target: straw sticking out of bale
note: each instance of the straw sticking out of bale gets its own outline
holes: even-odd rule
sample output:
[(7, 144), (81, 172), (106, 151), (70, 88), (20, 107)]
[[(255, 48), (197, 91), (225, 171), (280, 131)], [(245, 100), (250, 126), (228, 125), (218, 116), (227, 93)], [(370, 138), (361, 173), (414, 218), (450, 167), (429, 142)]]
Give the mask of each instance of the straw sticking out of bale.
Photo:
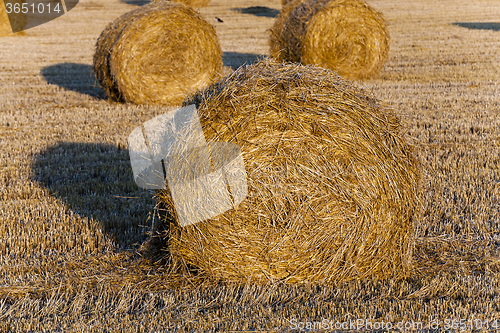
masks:
[(271, 55), (277, 59), (321, 66), (335, 71), (340, 75), (349, 79), (361, 79), (374, 77), (379, 73), (387, 59), (389, 48), (389, 36), (385, 22), (381, 15), (361, 0), (296, 0), (284, 6), (282, 10), (270, 32)]
[[(0, 0), (0, 36), (8, 36), (13, 35), (12, 28), (16, 28), (21, 30), (25, 27), (27, 22), (27, 15), (21, 12), (10, 16), (14, 18), (11, 28), (11, 22), (9, 21), (9, 17), (6, 11), (6, 8), (3, 0)], [(23, 0), (14, 0), (9, 2), (13, 4), (18, 4), (22, 7)]]
[(195, 267), (202, 276), (231, 281), (246, 281), (329, 282), (405, 275), (409, 268), (414, 240), (414, 214), (418, 206), (419, 168), (398, 117), (378, 101), (327, 69), (265, 60), (251, 66), (241, 67), (231, 75), (197, 94), (184, 104), (196, 103), (207, 142), (231, 142), (241, 147), (248, 183), (248, 196), (235, 208), (208, 220), (184, 227), (177, 223), (173, 201), (168, 190), (157, 191), (157, 199), (169, 212), (165, 220), (169, 230), (165, 232), (172, 268)]
[(168, 2), (158, 2), (146, 5), (126, 14), (112, 22), (102, 33), (97, 43), (94, 58), (94, 71), (101, 84), (112, 100), (144, 104), (179, 104), (184, 98), (186, 93), (191, 93), (207, 86), (217, 79), (222, 68), (222, 52), (214, 28), (189, 6)]
[[(207, 6), (210, 1), (211, 0), (172, 0), (173, 2), (182, 3), (192, 7), (202, 7)], [(152, 0), (152, 2), (166, 1), (168, 0)]]

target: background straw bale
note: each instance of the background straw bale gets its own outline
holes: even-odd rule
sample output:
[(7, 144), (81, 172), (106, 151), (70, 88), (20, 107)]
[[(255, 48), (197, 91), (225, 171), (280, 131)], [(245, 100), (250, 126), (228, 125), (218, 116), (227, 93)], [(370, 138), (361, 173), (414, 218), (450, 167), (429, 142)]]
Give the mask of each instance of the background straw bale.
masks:
[(384, 20), (380, 14), (361, 0), (296, 0), (285, 5), (270, 32), (271, 55), (278, 60), (283, 60), (318, 65), (335, 71), (340, 75), (349, 79), (362, 79), (374, 77), (379, 73), (387, 59), (389, 48), (389, 34)]
[(97, 43), (94, 58), (94, 71), (104, 89), (112, 100), (144, 104), (180, 104), (187, 93), (206, 87), (219, 77), (222, 67), (222, 52), (214, 28), (189, 6), (170, 2), (157, 2), (143, 6), (116, 19), (103, 31)]

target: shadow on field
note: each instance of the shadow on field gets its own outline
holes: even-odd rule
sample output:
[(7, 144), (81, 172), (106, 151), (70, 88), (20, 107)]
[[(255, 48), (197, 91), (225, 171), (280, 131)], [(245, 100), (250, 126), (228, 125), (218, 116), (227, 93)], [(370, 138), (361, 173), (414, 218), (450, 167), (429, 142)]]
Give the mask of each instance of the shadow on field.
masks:
[(67, 204), (72, 211), (83, 217), (93, 218), (101, 224), (104, 232), (113, 238), (120, 249), (130, 249), (136, 244), (141, 244), (146, 238), (145, 232), (150, 230), (143, 225), (151, 223), (147, 221), (149, 212), (154, 208), (154, 201), (151, 194), (137, 186), (133, 179), (128, 150), (113, 145), (103, 144), (65, 142), (50, 147), (36, 156), (32, 171), (32, 178), (44, 187), (48, 189), (50, 194)]
[(56, 85), (64, 89), (88, 95), (94, 98), (101, 99), (105, 99), (106, 95), (95, 76), (91, 66), (90, 65), (74, 63), (62, 63), (45, 67), (41, 70), (41, 74), (49, 84)]
[(454, 22), (453, 25), (473, 30), (483, 30), (500, 31), (500, 23), (479, 22)]
[(235, 69), (245, 64), (251, 64), (260, 60), (266, 57), (265, 55), (255, 54), (244, 53), (234, 52), (224, 52), (223, 55), (223, 61), (224, 65), (233, 68), (231, 69)]
[(230, 10), (245, 14), (250, 14), (255, 16), (275, 18), (280, 12), (279, 10), (267, 7), (261, 6), (250, 6), (252, 7), (242, 8), (233, 8)]
[(121, 2), (131, 5), (135, 5), (140, 6), (150, 3), (152, 1), (146, 0), (121, 0)]

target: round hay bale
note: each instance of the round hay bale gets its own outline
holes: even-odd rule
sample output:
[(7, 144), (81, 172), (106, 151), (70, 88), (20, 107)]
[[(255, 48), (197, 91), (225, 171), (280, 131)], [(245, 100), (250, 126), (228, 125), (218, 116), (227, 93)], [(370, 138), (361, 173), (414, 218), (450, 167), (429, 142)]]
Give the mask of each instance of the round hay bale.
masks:
[[(22, 29), (26, 26), (27, 22), (27, 15), (21, 12), (13, 16), (14, 18), (12, 26), (11, 25), (8, 14), (7, 14), (5, 5), (3, 0), (0, 0), (0, 36), (13, 36), (13, 28), (18, 29)], [(20, 0), (13, 0), (9, 3), (22, 5), (26, 1)]]
[[(210, 1), (211, 0), (172, 0), (173, 2), (182, 3), (188, 5), (192, 7), (202, 7), (207, 6)], [(152, 2), (167, 1), (169, 0), (152, 0)]]
[(379, 73), (387, 59), (389, 50), (389, 34), (384, 20), (381, 15), (361, 0), (296, 0), (284, 6), (270, 32), (271, 55), (278, 60), (283, 60), (305, 64), (313, 64), (336, 71), (340, 75), (349, 79), (362, 79), (374, 77)]
[(208, 86), (220, 77), (219, 73), (222, 69), (222, 52), (214, 28), (189, 6), (168, 2), (158, 2), (145, 5), (116, 19), (103, 31), (97, 42), (94, 58), (93, 69), (102, 86), (112, 100), (142, 104), (178, 104), (182, 102), (186, 94)]
[(331, 71), (323, 68), (264, 60), (256, 64), (240, 68), (231, 75), (197, 94), (183, 104), (196, 103), (207, 143), (228, 142), (240, 145), (247, 175), (248, 195), (237, 207), (211, 219), (183, 227), (178, 222), (169, 190), (156, 191), (157, 200), (168, 212), (164, 219), (168, 228), (164, 237), (168, 240), (171, 265), (176, 269), (193, 267), (203, 276), (231, 281), (337, 282), (358, 279), (403, 276), (408, 272), (414, 241), (414, 217), (418, 204), (420, 171), (412, 146), (408, 144), (399, 118), (376, 99), (359, 90)]

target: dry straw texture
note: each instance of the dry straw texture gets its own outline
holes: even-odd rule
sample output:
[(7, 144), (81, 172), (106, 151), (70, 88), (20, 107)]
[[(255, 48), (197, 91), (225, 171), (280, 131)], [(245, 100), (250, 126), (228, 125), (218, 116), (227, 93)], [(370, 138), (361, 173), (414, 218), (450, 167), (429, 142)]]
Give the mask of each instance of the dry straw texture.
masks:
[[(210, 1), (211, 0), (172, 0), (173, 2), (182, 3), (183, 3), (192, 7), (203, 7), (207, 5)], [(152, 0), (152, 2), (169, 1), (167, 0)]]
[(103, 31), (97, 43), (94, 58), (94, 72), (110, 98), (114, 100), (142, 104), (178, 104), (182, 102), (186, 94), (208, 86), (218, 77), (222, 67), (222, 52), (214, 28), (192, 9), (186, 5), (168, 2), (158, 2), (143, 6), (116, 19)]
[(236, 208), (209, 220), (185, 227), (179, 227), (168, 191), (158, 191), (158, 199), (169, 211), (167, 238), (173, 267), (196, 267), (201, 275), (233, 281), (255, 280), (261, 282), (277, 281), (296, 282), (329, 282), (405, 275), (409, 267), (414, 237), (414, 214), (418, 205), (419, 168), (411, 147), (406, 141), (399, 118), (378, 101), (326, 69), (296, 64), (279, 64), (269, 59), (251, 66), (241, 67), (230, 76), (195, 95), (187, 104), (196, 102), (205, 135), (209, 142), (233, 142), (241, 147), (248, 178), (248, 197)]
[[(9, 22), (9, 17), (7, 14), (5, 5), (3, 0), (0, 0), (0, 36), (6, 36), (13, 35), (10, 20)], [(15, 19), (13, 23), (13, 27), (23, 29), (27, 22), (27, 15), (21, 12), (19, 14), (15, 14)], [(17, 4), (21, 4), (25, 1), (21, 0), (13, 0), (9, 2), (13, 4), (19, 3)]]
[(335, 71), (340, 75), (349, 79), (361, 79), (373, 77), (379, 73), (387, 59), (389, 48), (389, 36), (385, 22), (381, 15), (361, 0), (296, 0), (284, 6), (282, 10), (270, 32), (271, 55), (276, 59), (318, 65)]

